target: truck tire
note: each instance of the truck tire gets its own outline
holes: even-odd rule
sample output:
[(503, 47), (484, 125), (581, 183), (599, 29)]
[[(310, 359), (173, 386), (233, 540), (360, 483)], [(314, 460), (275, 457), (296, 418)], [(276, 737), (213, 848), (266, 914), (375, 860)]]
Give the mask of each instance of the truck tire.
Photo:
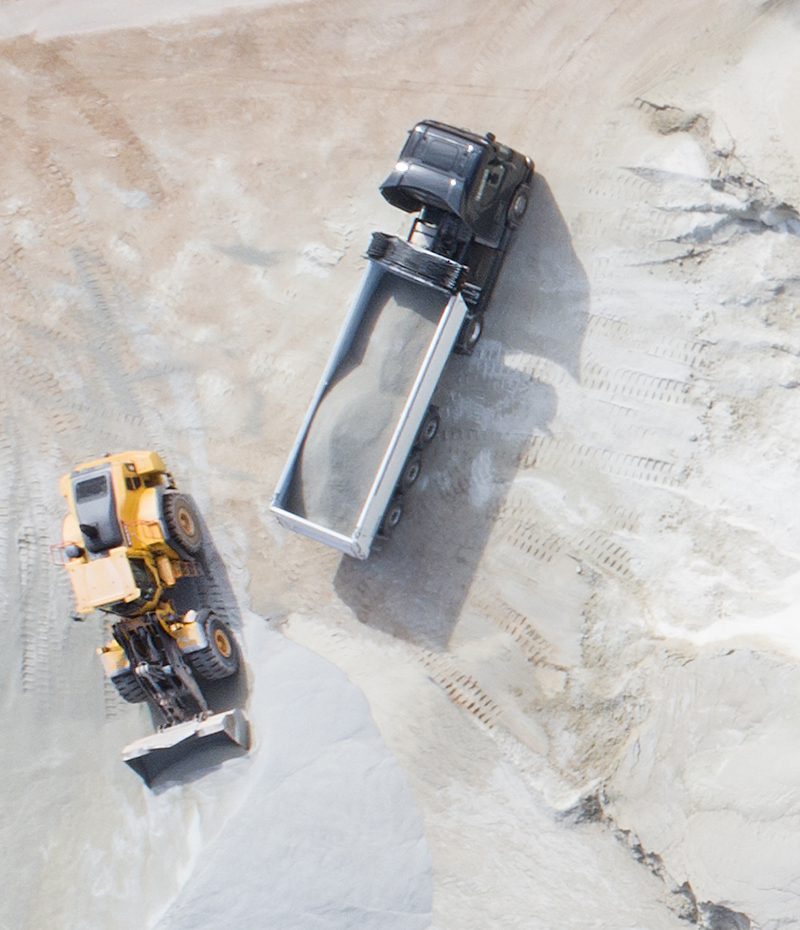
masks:
[(118, 693), (125, 702), (132, 703), (140, 703), (146, 701), (147, 695), (133, 671), (129, 670), (114, 676), (111, 680)]
[(418, 451), (410, 455), (405, 464), (401, 475), (400, 482), (401, 489), (405, 491), (409, 490), (417, 481), (421, 472), (422, 464), (422, 458)]
[(389, 244), (390, 238), (387, 234), (380, 232), (373, 232), (370, 243), (367, 249), (367, 257), (371, 259), (377, 259), (382, 258), (385, 254)]
[(507, 218), (507, 224), (509, 228), (514, 229), (518, 227), (522, 220), (527, 210), (530, 198), (530, 188), (527, 184), (523, 184), (518, 187), (513, 196), (508, 209)]
[(203, 541), (200, 519), (192, 500), (188, 496), (175, 492), (166, 492), (163, 497), (163, 510), (164, 520), (168, 533), (168, 541), (173, 541), (187, 554), (191, 556), (197, 555), (202, 549)]
[(479, 314), (467, 318), (463, 324), (455, 345), (454, 350), (457, 354), (466, 355), (471, 355), (481, 337), (483, 330), (483, 316)]
[(204, 624), (208, 645), (203, 649), (186, 654), (186, 658), (193, 671), (200, 677), (207, 680), (217, 680), (229, 677), (237, 672), (240, 663), (238, 646), (229, 626), (213, 614), (209, 614)]
[(440, 426), (440, 416), (436, 407), (430, 406), (427, 412), (418, 433), (414, 448), (421, 449), (430, 444), (437, 434)]
[(402, 496), (396, 495), (391, 501), (383, 518), (380, 528), (380, 535), (384, 538), (389, 538), (401, 521), (404, 513), (404, 506)]

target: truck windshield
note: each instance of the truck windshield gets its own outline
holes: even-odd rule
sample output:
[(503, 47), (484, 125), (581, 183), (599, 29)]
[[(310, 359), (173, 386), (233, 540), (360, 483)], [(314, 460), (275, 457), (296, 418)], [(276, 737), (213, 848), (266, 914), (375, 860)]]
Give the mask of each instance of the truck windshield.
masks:
[(432, 167), (442, 171), (450, 173), (456, 170), (456, 165), (463, 150), (455, 144), (447, 140), (434, 138), (427, 138), (423, 143), (417, 157)]
[(479, 147), (457, 140), (447, 138), (429, 131), (424, 133), (412, 132), (399, 158), (416, 161), (443, 173), (464, 177), (471, 173), (472, 163), (480, 159)]

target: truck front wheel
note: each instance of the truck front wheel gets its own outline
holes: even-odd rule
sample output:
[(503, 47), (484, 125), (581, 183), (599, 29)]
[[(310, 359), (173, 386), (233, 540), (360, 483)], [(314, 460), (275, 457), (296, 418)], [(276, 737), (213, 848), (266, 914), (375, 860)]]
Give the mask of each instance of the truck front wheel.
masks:
[(528, 207), (530, 196), (530, 188), (525, 183), (516, 190), (508, 209), (507, 220), (508, 226), (513, 229), (517, 227), (523, 219)]

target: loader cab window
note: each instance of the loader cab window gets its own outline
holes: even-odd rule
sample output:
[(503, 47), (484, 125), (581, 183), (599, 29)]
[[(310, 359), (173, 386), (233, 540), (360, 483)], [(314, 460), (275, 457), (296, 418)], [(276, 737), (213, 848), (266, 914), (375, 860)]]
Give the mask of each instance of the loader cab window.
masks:
[(73, 491), (78, 521), (87, 551), (93, 554), (98, 554), (121, 545), (123, 540), (121, 529), (116, 512), (115, 499), (109, 472), (102, 472), (83, 476), (73, 479)]
[(78, 503), (94, 499), (105, 497), (108, 492), (108, 479), (104, 474), (96, 477), (86, 479), (77, 483), (75, 489), (75, 498)]

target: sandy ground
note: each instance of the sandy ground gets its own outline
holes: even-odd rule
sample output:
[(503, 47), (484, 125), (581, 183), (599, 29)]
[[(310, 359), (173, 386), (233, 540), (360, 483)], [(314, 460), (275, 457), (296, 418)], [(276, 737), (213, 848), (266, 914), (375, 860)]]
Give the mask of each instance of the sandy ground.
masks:
[[(800, 683), (796, 604), (800, 586), (800, 506), (796, 503), (800, 161), (799, 11), (793, 2), (606, 0), (590, 5), (468, 0), (454, 8), (409, 0), (387, 6), (341, 0), (265, 7), (188, 20), (185, 4), (171, 8), (177, 23), (45, 40), (61, 30), (104, 28), (102, 20), (63, 25), (57, 4), (2, 3), (0, 246), (3, 483), (0, 490), (3, 626), (0, 654), (5, 747), (0, 867), (14, 888), (0, 900), (0, 928), (216, 928), (225, 902), (234, 927), (249, 927), (266, 906), (248, 876), (275, 875), (289, 928), (309, 899), (332, 928), (358, 926), (353, 899), (384, 928), (397, 908), (425, 926), (432, 861), (432, 926), (438, 929), (800, 928), (800, 742), (794, 720)], [(395, 539), (359, 564), (281, 530), (268, 515), (270, 497), (362, 271), (370, 231), (403, 232), (406, 222), (376, 191), (411, 125), (427, 115), (496, 135), (537, 161), (532, 207), (508, 257), (476, 355), (450, 364), (436, 398), (444, 423)], [(306, 734), (304, 663), (317, 662), (375, 760), (394, 774), (386, 787), (356, 748), (331, 768), (325, 738), (309, 753), (329, 776), (287, 785), (294, 805), (264, 792), (283, 771), (264, 734), (251, 757), (150, 795), (116, 758), (120, 746), (149, 729), (145, 710), (121, 705), (103, 684), (92, 650), (103, 638), (101, 623), (71, 624), (68, 584), (49, 559), (61, 516), (56, 477), (77, 460), (124, 447), (158, 448), (202, 508), (228, 571), (248, 660), (254, 721), (276, 712), (287, 730)], [(387, 860), (329, 890), (329, 860), (308, 850), (356, 848), (374, 834), (386, 837)], [(370, 817), (325, 819), (338, 810), (330, 782), (363, 784)], [(300, 797), (309, 797), (308, 844), (290, 842)], [(336, 664), (365, 695), (380, 738), (344, 677), (300, 645)], [(280, 886), (278, 866), (296, 866), (305, 880)]]

